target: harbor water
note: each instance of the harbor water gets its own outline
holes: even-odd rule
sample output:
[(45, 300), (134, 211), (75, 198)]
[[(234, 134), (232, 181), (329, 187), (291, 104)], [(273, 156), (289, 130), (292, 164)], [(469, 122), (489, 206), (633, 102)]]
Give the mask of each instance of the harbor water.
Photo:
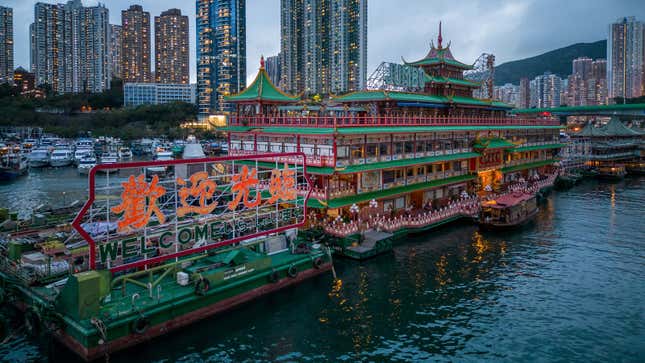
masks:
[[(535, 222), (517, 231), (494, 234), (481, 232), (473, 225), (459, 223), (412, 237), (398, 245), (392, 253), (363, 262), (336, 260), (335, 265), (341, 283), (334, 283), (330, 273), (258, 300), (110, 357), (110, 362), (215, 362), (264, 361), (300, 362), (339, 361), (482, 361), (644, 362), (645, 355), (645, 178), (628, 178), (618, 183), (605, 183), (589, 180), (565, 192), (554, 192), (543, 205)], [(59, 205), (86, 197), (87, 181), (70, 168), (35, 170), (10, 184), (0, 184), (0, 204), (27, 215), (32, 208), (43, 203)], [(0, 362), (43, 361), (76, 361), (77, 357), (51, 341), (34, 341), (18, 334), (13, 340), (0, 346)]]

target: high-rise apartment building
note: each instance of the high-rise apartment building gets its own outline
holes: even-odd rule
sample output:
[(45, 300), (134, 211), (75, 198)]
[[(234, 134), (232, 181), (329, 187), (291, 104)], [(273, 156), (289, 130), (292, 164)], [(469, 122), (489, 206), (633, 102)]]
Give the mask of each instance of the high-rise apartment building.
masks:
[(607, 70), (609, 94), (610, 98), (621, 97), (632, 98), (645, 94), (645, 81), (644, 77), (645, 53), (644, 45), (645, 31), (645, 26), (643, 22), (638, 21), (633, 17), (625, 17), (610, 25), (607, 48)]
[(14, 55), (13, 32), (13, 12), (12, 8), (0, 6), (0, 83), (9, 83), (13, 82), (14, 61), (13, 60)]
[(607, 60), (605, 59), (597, 59), (592, 62), (592, 75), (591, 77), (595, 79), (606, 79), (607, 77)]
[(307, 94), (336, 94), (365, 88), (367, 67), (367, 0), (281, 0), (281, 51), (280, 55), (281, 71), (281, 87), (293, 93), (298, 93), (303, 91)]
[(155, 16), (155, 79), (157, 83), (185, 84), (189, 84), (189, 27), (188, 16), (182, 16), (180, 9), (171, 9), (164, 12), (159, 16)]
[(270, 56), (266, 58), (266, 63), (265, 68), (270, 79), (275, 85), (279, 84), (281, 77), (280, 54), (274, 56)]
[(592, 67), (593, 59), (586, 57), (580, 57), (572, 60), (572, 74), (578, 74), (583, 80), (587, 80), (591, 77), (592, 71)]
[(520, 81), (519, 90), (519, 94), (518, 107), (521, 108), (527, 108), (531, 107), (530, 100), (530, 83), (528, 78), (521, 78)]
[(36, 77), (37, 86), (48, 85), (55, 92), (61, 93), (80, 92), (100, 92), (110, 87), (109, 55), (108, 47), (109, 39), (109, 13), (107, 8), (103, 5), (84, 7), (80, 0), (73, 0), (63, 4), (54, 4), (36, 3), (35, 8), (35, 22), (30, 26), (31, 52), (31, 65)]
[(110, 67), (110, 71), (111, 77), (116, 78), (122, 78), (122, 29), (121, 25), (110, 25), (110, 36), (109, 49)]
[(535, 77), (531, 82), (531, 105), (539, 108), (546, 108), (559, 107), (561, 103), (562, 81), (559, 77), (553, 74), (547, 72), (542, 75)]
[(197, 0), (196, 5), (197, 43), (197, 75), (198, 103), (200, 119), (217, 112), (226, 112), (231, 111), (231, 105), (225, 101), (225, 96), (238, 93), (244, 89), (246, 84), (246, 21), (245, 0)]
[(150, 29), (150, 13), (143, 10), (142, 6), (138, 5), (132, 5), (126, 10), (122, 10), (122, 76), (123, 82), (134, 82), (138, 83), (151, 81), (151, 55), (150, 40), (151, 36)]

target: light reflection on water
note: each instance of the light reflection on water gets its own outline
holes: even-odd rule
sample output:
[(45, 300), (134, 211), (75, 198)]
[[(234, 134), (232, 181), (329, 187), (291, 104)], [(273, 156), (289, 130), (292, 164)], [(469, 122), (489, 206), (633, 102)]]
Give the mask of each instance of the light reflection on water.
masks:
[[(590, 181), (567, 192), (554, 194), (543, 206), (536, 222), (521, 230), (498, 233), (482, 233), (473, 225), (458, 225), (411, 237), (396, 247), (394, 253), (363, 262), (336, 260), (336, 269), (342, 282), (333, 282), (330, 275), (322, 276), (169, 335), (112, 357), (111, 362), (148, 361), (162, 362), (229, 361), (475, 361), (645, 361), (645, 313), (642, 302), (645, 291), (645, 232), (642, 228), (645, 179), (629, 179), (617, 184), (603, 184)], [(60, 349), (49, 350), (22, 339), (8, 348), (0, 348), (4, 361), (34, 360), (53, 353), (56, 360), (69, 360), (74, 357)], [(50, 196), (61, 190), (73, 191), (52, 182), (39, 182), (48, 185)], [(12, 198), (8, 197), (6, 186), (1, 186), (0, 193), (2, 204)], [(61, 184), (82, 185), (73, 180)]]

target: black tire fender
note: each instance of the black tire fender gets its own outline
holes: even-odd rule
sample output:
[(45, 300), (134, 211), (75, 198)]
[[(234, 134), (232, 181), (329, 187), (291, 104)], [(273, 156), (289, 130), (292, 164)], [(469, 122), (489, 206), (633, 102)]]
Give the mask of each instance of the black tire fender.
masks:
[(319, 257), (315, 259), (314, 258), (313, 265), (316, 269), (320, 269), (323, 264), (323, 262), (322, 258)]
[(298, 274), (298, 268), (294, 265), (290, 265), (287, 271), (287, 273), (291, 278), (295, 278)]
[(137, 334), (144, 334), (150, 326), (150, 322), (148, 318), (142, 316), (133, 321), (132, 326), (132, 331)]
[(273, 271), (269, 274), (268, 278), (270, 282), (275, 283), (279, 281), (279, 276), (280, 278), (278, 271), (274, 270), (271, 270)]

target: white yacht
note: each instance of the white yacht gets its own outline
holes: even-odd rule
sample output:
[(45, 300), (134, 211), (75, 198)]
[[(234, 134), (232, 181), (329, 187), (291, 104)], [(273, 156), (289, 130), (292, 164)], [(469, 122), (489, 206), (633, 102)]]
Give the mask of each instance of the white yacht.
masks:
[(73, 155), (72, 150), (66, 147), (59, 148), (55, 148), (50, 157), (50, 165), (54, 167), (63, 167), (71, 165), (73, 161)]
[(74, 164), (79, 165), (81, 160), (84, 158), (88, 156), (94, 156), (94, 149), (92, 148), (77, 148), (74, 153), (73, 158)]
[(40, 168), (48, 166), (50, 162), (50, 157), (51, 153), (49, 147), (40, 147), (31, 151), (28, 156), (28, 166), (35, 168)]
[[(110, 153), (105, 153), (101, 156), (99, 165), (115, 164), (118, 163), (118, 156), (117, 154), (113, 152), (108, 152)], [(99, 172), (107, 173), (108, 171), (109, 170), (99, 170)], [(112, 169), (108, 172), (114, 172), (118, 171), (118, 169)]]
[[(154, 166), (146, 168), (146, 174), (149, 176), (153, 175), (157, 175), (164, 176), (168, 171), (168, 166)], [(173, 160), (173, 152), (164, 150), (159, 150), (155, 155), (153, 161), (164, 161)]]
[(127, 161), (132, 160), (133, 154), (129, 147), (121, 147), (118, 152), (120, 160), (123, 161)]
[(80, 175), (88, 175), (90, 171), (97, 163), (97, 158), (92, 155), (84, 155), (79, 161), (78, 166), (77, 168)]

